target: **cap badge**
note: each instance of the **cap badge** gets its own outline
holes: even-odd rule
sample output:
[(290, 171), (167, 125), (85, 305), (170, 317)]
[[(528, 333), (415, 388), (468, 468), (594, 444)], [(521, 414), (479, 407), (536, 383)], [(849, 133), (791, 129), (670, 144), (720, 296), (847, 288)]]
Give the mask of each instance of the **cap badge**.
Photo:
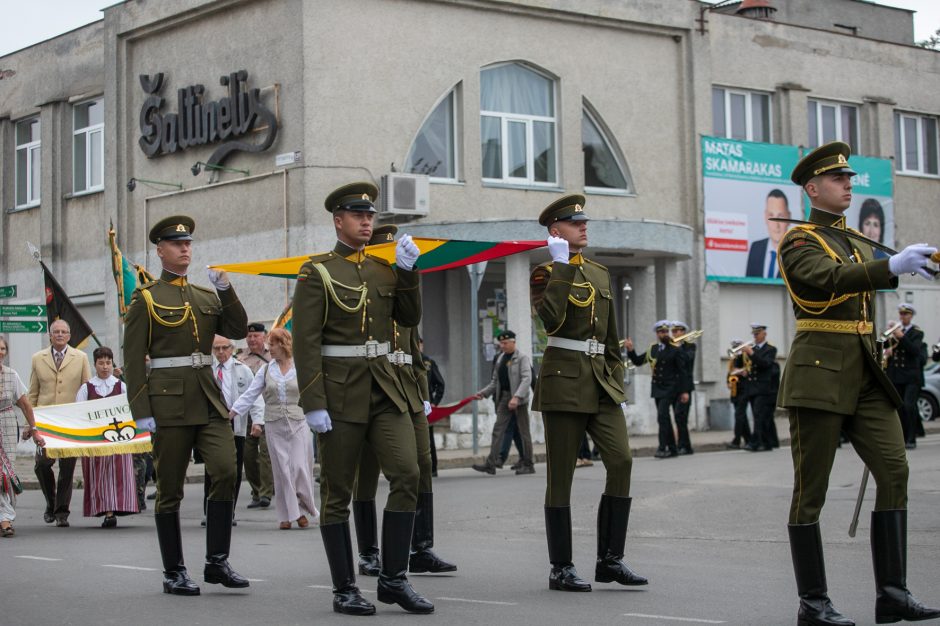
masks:
[(583, 211), (583, 209), (581, 205), (579, 204), (575, 204), (574, 207), (575, 213), (582, 213)]
[(844, 155), (843, 154), (839, 154), (838, 157), (838, 163), (841, 164), (847, 164), (847, 161)]
[(176, 232), (183, 232), (183, 233), (187, 232), (186, 229), (186, 227), (182, 224), (178, 224), (176, 227)]
[(364, 193), (361, 195), (361, 199), (364, 200), (370, 200), (370, 198), (368, 194)]

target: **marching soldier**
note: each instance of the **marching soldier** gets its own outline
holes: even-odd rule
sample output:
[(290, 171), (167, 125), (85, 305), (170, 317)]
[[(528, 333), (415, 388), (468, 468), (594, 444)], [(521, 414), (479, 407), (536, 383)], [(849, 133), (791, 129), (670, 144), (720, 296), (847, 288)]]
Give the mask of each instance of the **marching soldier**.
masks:
[(916, 449), (917, 426), (921, 426), (917, 402), (920, 390), (924, 385), (924, 373), (923, 368), (926, 363), (926, 348), (923, 331), (911, 321), (916, 312), (912, 304), (900, 303), (898, 307), (900, 323), (888, 339), (889, 345), (884, 351), (884, 356), (887, 360), (887, 374), (903, 403), (899, 412), (906, 449)]
[(800, 624), (850, 625), (854, 623), (839, 613), (828, 598), (819, 519), (837, 446), (843, 430), (874, 477), (878, 489), (871, 524), (871, 541), (876, 587), (875, 622), (882, 623), (940, 617), (940, 610), (925, 607), (912, 597), (906, 586), (907, 504), (908, 467), (896, 409), (899, 403), (896, 391), (880, 367), (873, 332), (875, 290), (897, 288), (899, 275), (913, 271), (930, 278), (924, 267), (936, 248), (917, 243), (888, 258), (876, 259), (871, 246), (846, 234), (844, 212), (850, 204), (853, 172), (848, 162), (849, 145), (833, 141), (807, 154), (795, 167), (790, 178), (804, 189), (811, 201), (810, 224), (790, 229), (779, 245), (780, 270), (792, 300), (797, 332), (789, 354), (779, 394), (779, 404), (789, 410), (791, 445), (795, 476), (788, 531), (800, 603), (798, 618)]
[(552, 261), (537, 266), (530, 276), (530, 298), (549, 335), (533, 399), (533, 408), (543, 413), (547, 455), (547, 480), (545, 518), (551, 568), (549, 589), (567, 591), (590, 591), (592, 585), (580, 578), (572, 562), (570, 494), (578, 449), (586, 431), (599, 448), (606, 471), (606, 483), (599, 507), (595, 581), (645, 586), (648, 580), (632, 572), (622, 561), (631, 504), (629, 493), (632, 461), (624, 413), (623, 365), (620, 354), (609, 272), (605, 267), (583, 257), (582, 250), (587, 244), (587, 215), (583, 212), (584, 196), (567, 195), (550, 204), (539, 216), (539, 223), (550, 231), (547, 242)]
[(739, 339), (734, 339), (731, 343), (732, 350), (737, 350), (729, 360), (727, 382), (730, 393), (731, 402), (734, 410), (734, 436), (731, 442), (725, 445), (729, 449), (740, 449), (742, 444), (746, 447), (750, 443), (751, 433), (747, 416), (748, 399), (747, 392), (747, 381), (751, 364), (750, 359), (742, 350), (738, 349), (744, 342)]
[[(159, 221), (149, 232), (149, 240), (154, 243), (163, 268), (160, 278), (136, 289), (125, 319), (124, 360), (130, 408), (139, 428), (153, 431), (153, 455), (157, 478), (157, 491), (154, 515), (164, 570), (164, 592), (179, 595), (199, 595), (201, 589), (189, 578), (183, 559), (179, 515), (185, 476), (192, 449), (203, 457), (207, 471), (212, 477), (206, 512), (206, 547), (205, 582), (236, 588), (248, 587), (250, 582), (232, 569), (228, 561), (232, 528), (236, 469), (234, 437), (227, 410), (211, 370), (211, 347), (216, 334), (239, 340), (247, 335), (247, 315), (225, 273), (209, 269), (209, 279), (216, 291), (190, 284), (187, 274), (191, 262), (194, 221), (186, 216), (172, 216)], [(146, 359), (151, 358), (148, 376)]]
[(658, 341), (650, 345), (648, 351), (638, 355), (634, 350), (634, 345), (631, 338), (627, 338), (624, 343), (628, 357), (634, 365), (639, 366), (649, 363), (652, 371), (651, 396), (656, 403), (659, 432), (659, 446), (654, 456), (659, 459), (677, 457), (678, 453), (675, 434), (670, 415), (670, 409), (678, 403), (683, 402), (687, 404), (689, 400), (689, 393), (681, 391), (683, 383), (683, 373), (686, 367), (686, 353), (672, 343), (670, 335), (671, 322), (667, 320), (660, 320), (653, 325)]
[(293, 334), (301, 404), (310, 427), (318, 433), (322, 503), (321, 531), (333, 582), (333, 607), (336, 612), (359, 615), (375, 614), (375, 606), (364, 599), (355, 583), (348, 515), (362, 445), (370, 445), (391, 484), (382, 525), (382, 564), (378, 582), (378, 601), (389, 604), (396, 603), (411, 613), (432, 613), (435, 607), (414, 591), (406, 577), (419, 483), (419, 471), (415, 434), (408, 398), (395, 365), (388, 358), (393, 349), (395, 327), (414, 327), (420, 322), (421, 310), (418, 274), (414, 266), (420, 252), (409, 236), (401, 237), (396, 248), (396, 268), (382, 260), (365, 254), (364, 247), (372, 236), (377, 188), (369, 181), (341, 186), (326, 197), (325, 208), (332, 213), (338, 241), (333, 251), (311, 257), (300, 270), (294, 296)]
[[(417, 329), (396, 326), (391, 353), (388, 358), (394, 365), (407, 399), (409, 413), (413, 424), (419, 471), (418, 499), (409, 560), (409, 573), (438, 573), (457, 571), (457, 566), (438, 557), (433, 550), (433, 516), (432, 467), (427, 416), (431, 410), (427, 371), (419, 347)], [(380, 469), (377, 457), (370, 444), (364, 444), (360, 457), (352, 505), (359, 555), (358, 573), (365, 576), (378, 576), (381, 570), (380, 552), (378, 547), (375, 499)], [(384, 225), (374, 229), (369, 246), (393, 241), (398, 229), (396, 225)]]
[(778, 349), (767, 341), (766, 325), (759, 323), (751, 324), (753, 345), (743, 346), (742, 351), (750, 361), (747, 389), (747, 396), (754, 419), (754, 430), (751, 441), (745, 448), (750, 451), (769, 451), (779, 447), (779, 441), (774, 420), (775, 410), (780, 378), (780, 369), (776, 359)]
[[(691, 394), (694, 390), (694, 363), (698, 347), (692, 341), (682, 340), (678, 346), (683, 352), (685, 357), (681, 370), (679, 394), (673, 407), (677, 432), (678, 455), (684, 455), (693, 454), (693, 449), (691, 443), (688, 426), (688, 421), (691, 402)], [(682, 321), (672, 321), (671, 326), (671, 333), (674, 343), (680, 337), (688, 332), (688, 327)], [(686, 401), (681, 399), (686, 395)]]

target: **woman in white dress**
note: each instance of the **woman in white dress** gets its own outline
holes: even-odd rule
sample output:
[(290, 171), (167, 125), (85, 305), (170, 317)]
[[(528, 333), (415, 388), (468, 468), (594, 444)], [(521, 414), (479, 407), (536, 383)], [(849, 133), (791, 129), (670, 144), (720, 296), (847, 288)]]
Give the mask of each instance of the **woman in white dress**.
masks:
[(33, 412), (27, 396), (27, 390), (16, 371), (1, 364), (7, 355), (8, 350), (7, 341), (0, 336), (0, 537), (6, 538), (16, 536), (12, 523), (15, 519), (16, 492), (20, 489), (14, 466), (18, 436), (17, 418), (12, 406), (17, 405), (22, 411), (28, 423), (28, 427), (23, 434), (24, 439), (31, 437), (38, 446), (44, 446), (45, 442), (35, 427)]
[(303, 529), (311, 524), (304, 511), (312, 517), (315, 524), (320, 516), (314, 502), (312, 435), (299, 404), (299, 392), (292, 354), (292, 337), (286, 330), (279, 328), (271, 331), (267, 338), (273, 360), (259, 369), (248, 389), (235, 401), (230, 412), (231, 416), (247, 414), (253, 402), (262, 394), (265, 403), (264, 426), (271, 462), (275, 494), (275, 505), (281, 529), (290, 529), (294, 520)]
[[(84, 480), (84, 505), (83, 516), (88, 517), (104, 516), (101, 526), (105, 528), (117, 527), (117, 516), (135, 514), (139, 512), (136, 488), (136, 478), (132, 453), (81, 458)], [(108, 347), (99, 347), (93, 353), (96, 375), (80, 387), (76, 395), (76, 402), (119, 395), (125, 392), (123, 384), (113, 374), (113, 352)]]

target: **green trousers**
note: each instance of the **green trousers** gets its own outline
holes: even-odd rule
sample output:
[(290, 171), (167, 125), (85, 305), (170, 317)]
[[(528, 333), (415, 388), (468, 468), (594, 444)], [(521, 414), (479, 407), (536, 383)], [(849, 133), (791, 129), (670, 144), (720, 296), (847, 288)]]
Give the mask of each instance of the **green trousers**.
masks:
[[(432, 493), (430, 441), (427, 418), (423, 411), (411, 414), (415, 439), (419, 473), (418, 493)], [(376, 454), (370, 443), (364, 443), (360, 456), (353, 499), (357, 501), (369, 501), (375, 499), (378, 486), (378, 480), (381, 468)]]
[(825, 501), (829, 477), (840, 438), (840, 432), (844, 431), (858, 454), (869, 469), (877, 487), (875, 505), (875, 511), (907, 508), (908, 467), (901, 427), (896, 408), (874, 378), (863, 386), (866, 390), (860, 397), (854, 414), (847, 415), (806, 408), (791, 408), (789, 412), (791, 447), (794, 469), (794, 485), (789, 518), (790, 524), (812, 524), (818, 520)]
[(178, 511), (183, 497), (183, 489), (186, 473), (193, 450), (198, 451), (205, 464), (205, 472), (213, 478), (207, 498), (216, 501), (230, 501), (234, 499), (236, 469), (236, 457), (234, 436), (229, 419), (216, 415), (211, 416), (207, 425), (195, 426), (159, 426), (153, 436), (153, 458), (156, 475), (157, 494), (154, 509), (156, 513), (166, 513)]
[(606, 471), (605, 495), (623, 497), (629, 496), (632, 466), (632, 455), (630, 449), (625, 416), (620, 406), (608, 399), (601, 401), (597, 414), (548, 411), (542, 413), (544, 425), (547, 461), (547, 484), (545, 505), (551, 507), (568, 506), (570, 502), (571, 487), (579, 449), (585, 432), (589, 434), (599, 449)]

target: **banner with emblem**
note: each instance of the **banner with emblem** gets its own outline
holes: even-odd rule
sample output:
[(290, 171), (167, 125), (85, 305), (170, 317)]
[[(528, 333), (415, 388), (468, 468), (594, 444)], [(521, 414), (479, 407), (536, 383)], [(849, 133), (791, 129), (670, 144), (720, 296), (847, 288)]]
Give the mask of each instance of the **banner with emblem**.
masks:
[[(855, 156), (851, 156), (849, 160), (850, 166), (857, 174), (852, 180), (852, 202), (845, 212), (846, 226), (857, 230), (869, 238), (891, 247), (895, 247), (895, 230), (893, 192), (893, 167), (891, 159)], [(889, 255), (879, 250), (875, 250), (875, 258), (884, 258)]]
[(717, 281), (782, 284), (776, 261), (776, 246), (789, 224), (766, 221), (770, 217), (802, 217), (802, 189), (791, 182), (788, 177), (799, 159), (799, 149), (794, 146), (760, 143), (705, 136), (701, 139), (703, 173), (706, 279)]
[(149, 452), (152, 448), (150, 432), (138, 430), (133, 419), (126, 394), (74, 403), (33, 408), (37, 428), (44, 437), (46, 454), (51, 458), (105, 456), (117, 454)]

